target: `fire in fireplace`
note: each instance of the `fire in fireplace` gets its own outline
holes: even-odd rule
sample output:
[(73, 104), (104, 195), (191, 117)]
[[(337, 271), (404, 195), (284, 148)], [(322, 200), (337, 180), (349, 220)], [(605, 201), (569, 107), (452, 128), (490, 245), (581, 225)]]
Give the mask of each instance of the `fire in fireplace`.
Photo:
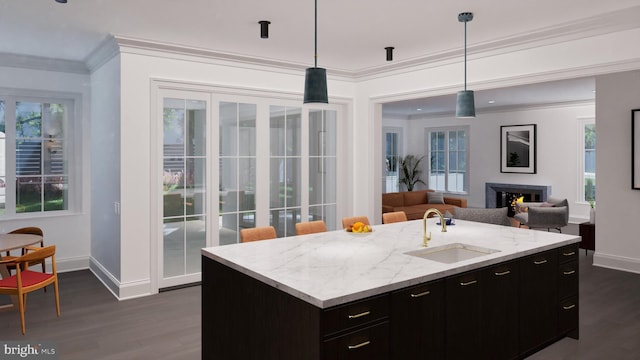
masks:
[(512, 217), (515, 213), (515, 204), (521, 196), (523, 202), (537, 202), (546, 201), (551, 191), (551, 186), (541, 185), (502, 184), (496, 183), (485, 183), (485, 208), (494, 208), (509, 207), (508, 216)]

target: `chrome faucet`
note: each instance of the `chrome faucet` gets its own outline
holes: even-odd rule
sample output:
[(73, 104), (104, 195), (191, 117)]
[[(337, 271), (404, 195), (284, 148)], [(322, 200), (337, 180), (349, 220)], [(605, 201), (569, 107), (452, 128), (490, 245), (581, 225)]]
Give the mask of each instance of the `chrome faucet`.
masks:
[(423, 246), (427, 248), (428, 241), (431, 240), (431, 233), (430, 231), (427, 237), (427, 231), (426, 233), (427, 225), (427, 219), (430, 214), (434, 213), (438, 215), (440, 219), (440, 221), (442, 225), (441, 232), (446, 232), (446, 222), (442, 213), (438, 210), (434, 208), (429, 208), (425, 213), (423, 217)]

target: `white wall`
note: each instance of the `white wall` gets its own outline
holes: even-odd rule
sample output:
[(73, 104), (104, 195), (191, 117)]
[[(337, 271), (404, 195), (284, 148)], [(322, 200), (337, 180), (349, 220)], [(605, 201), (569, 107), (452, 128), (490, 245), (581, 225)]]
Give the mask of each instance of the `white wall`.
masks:
[[(469, 207), (485, 207), (485, 186), (486, 182), (497, 183), (508, 183), (538, 185), (551, 185), (551, 196), (568, 199), (570, 206), (570, 216), (573, 222), (581, 222), (587, 220), (589, 215), (589, 204), (577, 201), (580, 190), (578, 186), (579, 162), (582, 155), (579, 148), (579, 119), (588, 118), (595, 118), (595, 104), (569, 104), (487, 113), (479, 113), (474, 119), (456, 119), (454, 116), (406, 120), (409, 125), (409, 152), (413, 154), (427, 154), (425, 128), (433, 127), (469, 125), (468, 137), (470, 150), (468, 162), (470, 166), (470, 187), (467, 197)], [(521, 125), (537, 124), (537, 174), (500, 173), (500, 126)]]
[(631, 109), (640, 109), (640, 71), (621, 73), (596, 77), (596, 113), (599, 120), (596, 124), (597, 139), (596, 166), (597, 187), (596, 224), (596, 252), (594, 256), (594, 265), (626, 270), (640, 273), (640, 238), (638, 234), (638, 221), (640, 217), (640, 190), (631, 190)]
[[(155, 261), (152, 261), (153, 249), (161, 239), (152, 238), (151, 225), (155, 220), (152, 216), (150, 184), (157, 179), (151, 179), (151, 163), (155, 155), (150, 152), (152, 140), (150, 136), (151, 120), (150, 106), (154, 106), (156, 99), (152, 99), (151, 86), (152, 80), (157, 79), (176, 81), (176, 83), (190, 83), (216, 86), (233, 91), (233, 89), (255, 89), (262, 95), (286, 96), (299, 95), (301, 105), (304, 82), (304, 71), (296, 72), (288, 70), (262, 68), (254, 66), (187, 57), (167, 56), (157, 53), (150, 56), (148, 52), (138, 52), (125, 46), (121, 50), (121, 119), (122, 127), (120, 143), (121, 199), (121, 227), (120, 250), (121, 259), (120, 298), (127, 298), (154, 293), (153, 277), (157, 271)], [(348, 99), (352, 97), (354, 90), (353, 82), (328, 77), (329, 98)], [(351, 153), (347, 152), (345, 156), (352, 159)], [(350, 120), (352, 114), (346, 114)]]
[(19, 214), (11, 218), (3, 217), (0, 221), (0, 232), (5, 232), (19, 227), (30, 226), (37, 226), (43, 229), (45, 236), (45, 244), (56, 244), (56, 260), (59, 271), (75, 270), (88, 267), (90, 252), (90, 217), (89, 213), (91, 200), (90, 191), (90, 167), (88, 145), (89, 147), (90, 129), (88, 121), (90, 117), (90, 90), (89, 75), (85, 74), (27, 69), (0, 66), (0, 87), (12, 89), (34, 90), (43, 92), (43, 94), (64, 93), (69, 97), (79, 100), (80, 109), (76, 116), (76, 131), (73, 135), (76, 142), (74, 163), (81, 171), (76, 178), (79, 189), (80, 200), (75, 210), (67, 215), (26, 217)]
[[(91, 183), (92, 187), (91, 220), (92, 241), (91, 246), (91, 269), (115, 294), (119, 294), (119, 283), (121, 276), (120, 218), (116, 212), (115, 203), (120, 202), (120, 190), (121, 182), (128, 179), (122, 179), (120, 169), (120, 141), (122, 129), (127, 130), (127, 124), (121, 125), (120, 118), (120, 56), (115, 56), (91, 74), (92, 94), (92, 136), (91, 147), (92, 169)], [(139, 188), (146, 188), (139, 183)]]

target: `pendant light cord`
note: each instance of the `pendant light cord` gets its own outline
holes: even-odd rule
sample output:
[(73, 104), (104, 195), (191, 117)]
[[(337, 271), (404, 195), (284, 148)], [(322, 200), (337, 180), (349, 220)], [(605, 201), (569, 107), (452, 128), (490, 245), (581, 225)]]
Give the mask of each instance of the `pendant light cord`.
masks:
[(317, 67), (317, 56), (318, 58), (317, 51), (317, 0), (315, 0), (315, 12), (314, 25), (315, 23), (314, 30), (314, 67), (318, 68)]
[(467, 91), (467, 21), (465, 21), (464, 24), (464, 90)]

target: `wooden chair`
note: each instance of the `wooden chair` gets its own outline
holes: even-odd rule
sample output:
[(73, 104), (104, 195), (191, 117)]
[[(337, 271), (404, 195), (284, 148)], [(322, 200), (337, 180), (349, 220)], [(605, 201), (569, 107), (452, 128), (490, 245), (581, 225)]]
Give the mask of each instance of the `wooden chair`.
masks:
[[(28, 253), (13, 260), (2, 260), (0, 263), (13, 264), (16, 269), (16, 274), (7, 278), (0, 280), (0, 294), (14, 295), (18, 297), (18, 301), (21, 325), (23, 336), (25, 333), (25, 320), (24, 316), (26, 304), (26, 297), (27, 293), (35, 291), (48, 285), (53, 284), (57, 316), (60, 317), (60, 312), (57, 273), (55, 259), (55, 245), (51, 245)], [(51, 257), (52, 273), (39, 272), (30, 270), (28, 265), (46, 260)]]
[(353, 224), (357, 222), (361, 222), (365, 224), (366, 225), (370, 225), (368, 218), (365, 216), (358, 216), (354, 217), (346, 217), (342, 219), (342, 223), (343, 229), (350, 228)]
[(318, 221), (303, 222), (295, 224), (296, 235), (302, 235), (315, 233), (326, 232), (327, 228), (325, 222), (322, 220), (316, 220)]
[(264, 226), (266, 227), (261, 227), (242, 229), (240, 230), (240, 234), (241, 242), (248, 242), (262, 240), (273, 239), (277, 238), (276, 229), (272, 226)]
[(398, 222), (403, 222), (408, 221), (406, 214), (404, 211), (395, 211), (397, 212), (393, 212), (383, 213), (382, 216), (383, 224), (393, 223)]
[[(9, 234), (26, 234), (39, 235), (43, 238), (39, 243), (39, 247), (35, 246), (29, 246), (25, 248), (22, 248), (21, 255), (25, 255), (29, 251), (37, 250), (44, 247), (44, 240), (44, 235), (42, 229), (38, 227), (23, 227), (10, 231)], [(8, 250), (5, 257), (3, 257), (3, 260), (9, 260), (19, 258), (16, 256), (11, 256)], [(45, 262), (44, 259), (41, 263), (43, 273), (46, 272)], [(7, 268), (10, 272), (16, 269), (14, 266), (8, 265)], [(34, 265), (35, 263), (30, 264)]]

